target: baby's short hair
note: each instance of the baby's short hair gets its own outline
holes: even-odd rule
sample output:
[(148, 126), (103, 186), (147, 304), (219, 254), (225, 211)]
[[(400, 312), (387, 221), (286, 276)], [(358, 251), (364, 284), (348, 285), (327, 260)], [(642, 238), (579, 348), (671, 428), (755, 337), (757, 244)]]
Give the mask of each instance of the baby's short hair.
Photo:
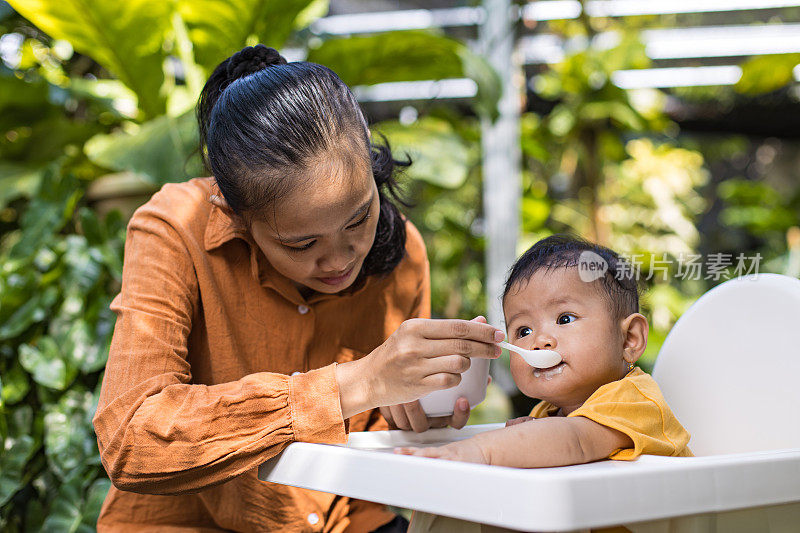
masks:
[(593, 282), (598, 284), (609, 301), (615, 318), (622, 318), (639, 311), (639, 292), (636, 275), (631, 265), (612, 250), (572, 235), (564, 234), (557, 234), (538, 241), (515, 262), (506, 281), (503, 300), (515, 285), (526, 282), (538, 271), (542, 269), (549, 271), (556, 268), (579, 267), (583, 252), (591, 252), (601, 257), (608, 266), (606, 272)]

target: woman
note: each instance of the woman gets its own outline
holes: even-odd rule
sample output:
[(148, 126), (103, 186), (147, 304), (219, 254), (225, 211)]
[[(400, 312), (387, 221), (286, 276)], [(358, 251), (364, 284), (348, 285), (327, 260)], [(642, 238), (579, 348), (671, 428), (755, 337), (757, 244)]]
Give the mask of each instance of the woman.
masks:
[(378, 407), (393, 426), (423, 431), (430, 426), (464, 426), (468, 412), (460, 398), (453, 418), (426, 420), (415, 400), (427, 392), (456, 385), (472, 357), (497, 357), (502, 333), (482, 321), (429, 320), (429, 269), (421, 235), (393, 206), (395, 162), (388, 147), (370, 146), (368, 126), (350, 90), (330, 69), (312, 63), (289, 63), (272, 48), (249, 46), (221, 63), (209, 78), (198, 105), (202, 149), (212, 177), (166, 186), (132, 216), (128, 229), (122, 287), (112, 306), (118, 317), (94, 424), (104, 465), (113, 483), (98, 521), (98, 531), (172, 530), (177, 531), (356, 531), (391, 530), (395, 516), (376, 504), (256, 480), (256, 467), (294, 441), (341, 444), (349, 431), (387, 429)]

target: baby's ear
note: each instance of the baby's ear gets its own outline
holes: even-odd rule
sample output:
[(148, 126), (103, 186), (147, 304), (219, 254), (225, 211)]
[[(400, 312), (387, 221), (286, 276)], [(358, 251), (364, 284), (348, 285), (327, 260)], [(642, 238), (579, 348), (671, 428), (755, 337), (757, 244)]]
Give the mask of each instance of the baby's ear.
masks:
[(648, 323), (646, 318), (640, 313), (633, 313), (622, 320), (621, 325), (621, 331), (623, 339), (623, 357), (629, 363), (635, 363), (641, 356), (645, 350), (647, 344), (648, 334)]

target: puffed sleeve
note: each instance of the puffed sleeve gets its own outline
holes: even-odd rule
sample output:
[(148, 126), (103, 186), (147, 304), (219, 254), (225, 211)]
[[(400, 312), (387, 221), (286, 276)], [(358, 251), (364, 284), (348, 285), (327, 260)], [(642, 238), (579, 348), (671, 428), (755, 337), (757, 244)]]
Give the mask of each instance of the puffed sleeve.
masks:
[(582, 416), (621, 432), (630, 437), (634, 444), (633, 448), (615, 450), (610, 454), (609, 459), (626, 460), (633, 460), (643, 454), (669, 456), (692, 456), (687, 446), (691, 435), (683, 428), (667, 405), (655, 381), (647, 374), (637, 369), (632, 375), (600, 387), (583, 405), (567, 416)]
[(229, 383), (210, 385), (193, 384), (187, 346), (194, 311), (199, 302), (198, 283), (191, 256), (180, 232), (154, 210), (144, 207), (137, 212), (129, 223), (121, 291), (112, 304), (117, 320), (94, 422), (102, 463), (116, 487), (122, 490), (158, 494), (176, 494), (195, 491), (230, 480), (282, 451), (291, 441), (342, 443), (346, 441), (334, 364), (296, 376), (260, 372)]

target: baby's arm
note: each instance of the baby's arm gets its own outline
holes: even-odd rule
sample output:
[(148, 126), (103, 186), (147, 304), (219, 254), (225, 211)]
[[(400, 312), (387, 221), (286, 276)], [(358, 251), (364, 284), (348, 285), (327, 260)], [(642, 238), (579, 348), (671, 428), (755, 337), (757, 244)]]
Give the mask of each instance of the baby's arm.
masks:
[(559, 466), (585, 463), (606, 458), (615, 450), (633, 447), (633, 443), (627, 435), (581, 416), (571, 417), (555, 417), (532, 420), (496, 430), (483, 433), (469, 439), (434, 448), (401, 448), (396, 451), (405, 454), (503, 466), (527, 468)]

